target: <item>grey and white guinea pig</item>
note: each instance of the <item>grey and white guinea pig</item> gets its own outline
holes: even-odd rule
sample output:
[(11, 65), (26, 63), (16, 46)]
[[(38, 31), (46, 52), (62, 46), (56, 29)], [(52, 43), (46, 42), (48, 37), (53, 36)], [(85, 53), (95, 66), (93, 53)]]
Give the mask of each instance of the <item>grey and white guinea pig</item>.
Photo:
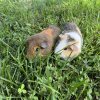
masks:
[(59, 55), (61, 59), (65, 60), (69, 59), (73, 60), (72, 59), (78, 56), (81, 52), (81, 50), (83, 42), (83, 38), (81, 32), (79, 28), (75, 23), (71, 22), (70, 22), (66, 24), (65, 23), (64, 30), (63, 29), (62, 34), (59, 35), (59, 38), (58, 43), (55, 48), (54, 53)]

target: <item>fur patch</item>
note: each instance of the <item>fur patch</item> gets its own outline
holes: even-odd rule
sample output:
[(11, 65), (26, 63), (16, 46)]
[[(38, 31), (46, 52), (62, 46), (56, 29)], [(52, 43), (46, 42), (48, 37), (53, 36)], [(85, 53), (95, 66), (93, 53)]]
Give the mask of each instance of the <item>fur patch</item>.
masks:
[[(76, 32), (67, 32), (69, 33), (65, 33), (63, 36), (65, 35), (68, 35), (77, 42), (79, 43), (75, 45), (80, 49), (81, 49), (82, 43), (82, 39), (80, 35)], [(69, 41), (68, 41), (66, 36), (65, 37), (65, 38), (60, 41), (59, 42), (56, 48), (55, 49), (55, 53), (59, 53), (60, 52), (61, 54), (61, 50), (65, 48), (68, 44)]]

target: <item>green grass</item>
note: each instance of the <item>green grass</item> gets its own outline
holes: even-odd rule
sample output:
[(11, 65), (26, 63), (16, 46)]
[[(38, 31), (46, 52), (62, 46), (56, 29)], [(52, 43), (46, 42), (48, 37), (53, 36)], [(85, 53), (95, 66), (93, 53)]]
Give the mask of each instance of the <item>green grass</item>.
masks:
[[(25, 100), (100, 100), (100, 1), (98, 0), (35, 0), (31, 1), (19, 0), (0, 0), (0, 100), (5, 100), (3, 99), (10, 100), (20, 100), (18, 99)], [(51, 24), (56, 24), (62, 27), (63, 23), (70, 21), (74, 21), (80, 28), (82, 32), (84, 40), (84, 44), (82, 49), (82, 53), (75, 59), (71, 62), (58, 60), (60, 59), (55, 56), (48, 56), (47, 58), (43, 59), (39, 57), (32, 61), (28, 61), (25, 57), (25, 42), (28, 36), (40, 32), (44, 28)]]

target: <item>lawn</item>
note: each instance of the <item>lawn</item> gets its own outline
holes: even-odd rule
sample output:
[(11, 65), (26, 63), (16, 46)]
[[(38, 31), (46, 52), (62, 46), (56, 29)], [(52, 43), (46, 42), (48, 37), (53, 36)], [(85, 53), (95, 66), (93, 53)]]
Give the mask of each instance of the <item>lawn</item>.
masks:
[[(0, 100), (56, 100), (100, 100), (100, 0), (0, 0)], [(28, 37), (41, 31), (49, 25), (51, 24), (55, 24), (62, 28), (62, 25), (69, 21), (69, 22), (73, 21), (79, 26), (83, 35), (84, 40), (84, 44), (82, 48), (82, 53), (76, 58), (72, 61), (63, 61), (59, 59), (56, 55), (49, 55), (45, 58), (38, 57), (30, 61), (25, 58), (25, 44), (27, 37)]]

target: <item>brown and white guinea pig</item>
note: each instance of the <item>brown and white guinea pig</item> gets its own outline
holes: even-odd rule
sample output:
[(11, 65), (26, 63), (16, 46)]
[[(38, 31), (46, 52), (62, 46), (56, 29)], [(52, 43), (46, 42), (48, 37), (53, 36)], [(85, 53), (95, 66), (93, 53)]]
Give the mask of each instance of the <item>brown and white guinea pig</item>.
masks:
[(83, 40), (81, 32), (79, 28), (75, 23), (71, 22), (70, 22), (66, 24), (65, 23), (64, 30), (62, 33), (62, 34), (59, 35), (59, 39), (60, 38), (57, 45), (55, 49), (55, 53), (59, 55), (61, 59), (67, 60), (68, 59), (72, 60), (74, 58), (78, 56), (81, 52), (82, 44), (83, 44)]
[(41, 56), (45, 56), (51, 52), (52, 52), (52, 50), (55, 44), (56, 40), (59, 35), (61, 31), (59, 27), (52, 25), (49, 26), (49, 27), (45, 29), (41, 32), (36, 34), (29, 37), (26, 43), (27, 51), (26, 57), (28, 58), (32, 58), (37, 55), (37, 54)]

